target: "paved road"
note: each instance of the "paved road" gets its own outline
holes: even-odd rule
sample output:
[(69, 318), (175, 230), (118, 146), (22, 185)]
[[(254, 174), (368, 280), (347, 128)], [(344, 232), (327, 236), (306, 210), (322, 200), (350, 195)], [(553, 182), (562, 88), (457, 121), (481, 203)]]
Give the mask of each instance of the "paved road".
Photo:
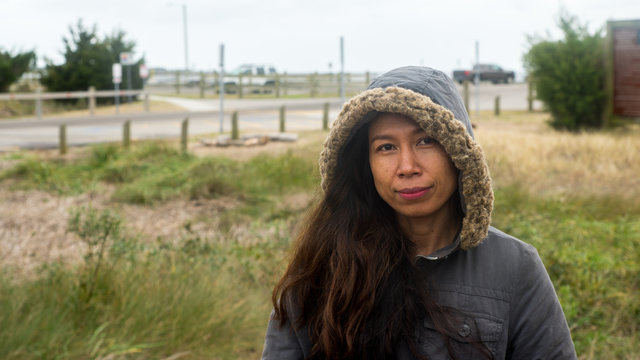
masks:
[[(0, 152), (20, 148), (54, 148), (58, 146), (58, 126), (67, 123), (67, 139), (70, 146), (122, 140), (122, 124), (127, 120), (131, 120), (131, 139), (174, 138), (179, 136), (182, 120), (189, 117), (189, 135), (204, 134), (218, 134), (220, 129), (219, 116), (219, 100), (215, 99), (200, 100), (157, 96), (151, 96), (152, 100), (166, 101), (182, 107), (186, 111), (161, 113), (144, 113), (94, 116), (85, 118), (51, 117), (0, 121)], [(279, 108), (284, 105), (287, 109), (286, 116), (286, 131), (321, 129), (323, 103), (330, 103), (330, 122), (337, 117), (342, 104), (339, 98), (317, 98), (315, 99), (253, 99), (241, 100), (233, 99), (225, 100), (223, 130), (229, 132), (232, 112), (237, 110), (239, 114), (239, 127), (241, 132), (276, 132), (279, 128)], [(475, 100), (475, 88), (471, 85), (470, 98), (471, 113), (479, 106), (480, 110), (493, 109), (495, 96), (501, 96), (501, 109), (527, 109), (527, 89), (525, 84), (494, 85), (490, 84), (481, 84), (478, 88), (478, 104)], [(536, 102), (535, 107), (540, 109), (540, 104)]]

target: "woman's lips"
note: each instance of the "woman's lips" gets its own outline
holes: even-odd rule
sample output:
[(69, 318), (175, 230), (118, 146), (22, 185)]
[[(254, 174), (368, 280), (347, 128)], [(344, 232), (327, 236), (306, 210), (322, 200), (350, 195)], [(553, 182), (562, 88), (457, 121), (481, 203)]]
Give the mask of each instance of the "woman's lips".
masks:
[(425, 195), (430, 189), (430, 187), (417, 187), (415, 188), (408, 188), (397, 191), (400, 197), (410, 200), (419, 198)]

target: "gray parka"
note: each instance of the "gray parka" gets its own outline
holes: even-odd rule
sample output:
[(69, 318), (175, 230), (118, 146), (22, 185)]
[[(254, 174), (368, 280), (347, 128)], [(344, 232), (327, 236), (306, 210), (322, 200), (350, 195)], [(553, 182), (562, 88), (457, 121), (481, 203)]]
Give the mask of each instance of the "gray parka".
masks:
[[(424, 268), (433, 283), (430, 294), (438, 304), (455, 308), (461, 315), (453, 319), (457, 334), (451, 341), (457, 359), (479, 359), (478, 347), (470, 343), (471, 339), (480, 339), (495, 359), (576, 359), (576, 353), (564, 315), (549, 277), (535, 249), (529, 245), (489, 226), (493, 202), (493, 195), (489, 173), (482, 150), (473, 137), (473, 131), (466, 111), (454, 83), (442, 72), (424, 67), (403, 67), (388, 72), (375, 79), (366, 90), (346, 103), (324, 144), (320, 159), (323, 191), (330, 187), (338, 154), (358, 127), (374, 118), (378, 112), (400, 113), (414, 119), (424, 129), (428, 136), (438, 141), (449, 155), (459, 172), (459, 191), (465, 216), (460, 233), (453, 243), (429, 255), (416, 257), (416, 266)], [(278, 321), (272, 320), (268, 324), (262, 360), (302, 360), (310, 354), (311, 342), (306, 327), (296, 328), (287, 323), (281, 328)], [(445, 340), (435, 329), (430, 320), (426, 318), (419, 328), (419, 348), (430, 359), (450, 359)], [(395, 354), (397, 359), (413, 359), (406, 345), (400, 343)], [(296, 319), (295, 308), (288, 318)]]

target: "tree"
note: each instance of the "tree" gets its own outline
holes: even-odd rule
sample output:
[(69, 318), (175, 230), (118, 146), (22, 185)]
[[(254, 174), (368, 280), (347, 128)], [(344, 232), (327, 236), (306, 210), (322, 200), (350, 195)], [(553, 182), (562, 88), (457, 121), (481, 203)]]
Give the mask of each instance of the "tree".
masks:
[(9, 86), (15, 82), (23, 73), (34, 67), (36, 56), (34, 51), (30, 51), (13, 55), (9, 52), (4, 51), (0, 51), (0, 92), (6, 92), (9, 90)]
[[(102, 40), (98, 37), (95, 24), (91, 29), (85, 28), (81, 20), (79, 20), (75, 29), (69, 26), (70, 36), (63, 38), (65, 48), (64, 53), (64, 63), (60, 65), (54, 65), (48, 60), (41, 82), (51, 91), (72, 91), (85, 90), (93, 85), (97, 90), (108, 90), (113, 89), (112, 74), (112, 64), (119, 62), (120, 52), (134, 52), (135, 42), (126, 40), (124, 31), (120, 30)], [(141, 82), (136, 70), (132, 74), (132, 89), (141, 88)], [(122, 86), (123, 90), (127, 88), (126, 77), (124, 77)]]
[(560, 17), (559, 26), (564, 35), (564, 40), (554, 41), (548, 39), (530, 38), (531, 47), (524, 57), (524, 63), (537, 93), (537, 97), (543, 102), (552, 115), (551, 125), (555, 128), (576, 131), (583, 128), (598, 128), (604, 125), (604, 112), (606, 101), (605, 90), (604, 45), (600, 30), (591, 35), (585, 25), (580, 25), (575, 17), (565, 14)]

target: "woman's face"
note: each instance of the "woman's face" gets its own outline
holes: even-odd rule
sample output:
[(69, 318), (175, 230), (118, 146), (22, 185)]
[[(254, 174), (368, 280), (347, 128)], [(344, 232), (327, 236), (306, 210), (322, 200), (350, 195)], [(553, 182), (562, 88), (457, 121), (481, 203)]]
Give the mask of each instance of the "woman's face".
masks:
[(391, 206), (399, 217), (418, 218), (446, 216), (450, 210), (446, 204), (457, 188), (457, 172), (452, 162), (440, 144), (428, 137), (415, 121), (402, 115), (389, 113), (382, 113), (371, 123), (368, 136), (369, 142), (369, 161), (376, 189), (381, 198)]

